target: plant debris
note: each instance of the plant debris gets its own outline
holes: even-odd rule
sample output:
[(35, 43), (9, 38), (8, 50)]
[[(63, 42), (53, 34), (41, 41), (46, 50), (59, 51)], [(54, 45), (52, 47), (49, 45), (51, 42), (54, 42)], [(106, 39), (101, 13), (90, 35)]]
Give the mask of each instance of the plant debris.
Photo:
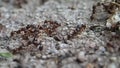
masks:
[(90, 18), (92, 20), (94, 20), (96, 16), (97, 10), (98, 12), (97, 8), (101, 6), (102, 7), (104, 7), (98, 11), (102, 10), (101, 11), (103, 12), (107, 12), (108, 14), (108, 16), (106, 18), (106, 27), (110, 29), (110, 31), (117, 32), (118, 35), (120, 33), (118, 33), (120, 30), (119, 29), (120, 27), (119, 23), (120, 25), (119, 21), (120, 23), (120, 17), (119, 16), (120, 14), (119, 13), (120, 5), (118, 0), (115, 0), (115, 2), (111, 1), (112, 2), (98, 2), (95, 6), (94, 4), (92, 10), (93, 8), (92, 13), (92, 14)]
[(13, 57), (11, 53), (7, 52), (5, 53), (0, 53), (0, 57), (9, 58)]
[[(120, 4), (116, 1), (114, 2), (110, 1), (112, 2), (99, 2), (95, 5), (93, 5), (92, 10), (92, 14), (90, 18), (92, 20), (94, 20), (96, 15), (97, 10), (98, 12), (97, 8), (99, 7), (103, 7), (102, 11), (103, 9), (103, 11), (109, 13), (107, 14), (112, 15), (116, 13), (116, 9), (119, 9), (120, 8)], [(111, 16), (110, 15), (110, 17), (111, 17)]]

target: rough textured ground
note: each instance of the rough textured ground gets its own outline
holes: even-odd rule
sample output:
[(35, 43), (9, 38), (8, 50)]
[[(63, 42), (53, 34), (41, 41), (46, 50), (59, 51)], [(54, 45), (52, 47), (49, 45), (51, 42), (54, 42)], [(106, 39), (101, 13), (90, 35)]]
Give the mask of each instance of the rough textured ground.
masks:
[(106, 27), (106, 20), (107, 15), (105, 12), (101, 13), (103, 11), (99, 11), (103, 8), (99, 7), (97, 8), (98, 12), (97, 11), (96, 19), (92, 21), (91, 22), (90, 17), (92, 14), (92, 6), (98, 2), (100, 0), (51, 0), (47, 1), (33, 0), (20, 0), (20, 3), (16, 0), (0, 0), (0, 52), (9, 52), (13, 54), (13, 58), (8, 58), (0, 57), (0, 68), (119, 68), (120, 66), (120, 34), (118, 30), (118, 33), (108, 30), (104, 30), (104, 27)]

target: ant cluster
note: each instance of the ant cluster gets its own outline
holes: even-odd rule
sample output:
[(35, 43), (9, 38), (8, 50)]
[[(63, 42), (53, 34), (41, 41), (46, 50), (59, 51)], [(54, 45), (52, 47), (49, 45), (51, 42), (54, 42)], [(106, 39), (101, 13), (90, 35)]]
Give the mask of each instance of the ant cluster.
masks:
[[(57, 41), (61, 41), (65, 40), (63, 38), (65, 37), (62, 37), (62, 39), (60, 39), (57, 37), (58, 35), (57, 31), (56, 31), (58, 27), (62, 26), (55, 21), (43, 21), (45, 22), (41, 25), (27, 25), (26, 27), (22, 28), (17, 31), (15, 31), (11, 32), (11, 39), (15, 40), (16, 38), (20, 39), (22, 44), (21, 43), (20, 47), (10, 50), (10, 48), (7, 48), (14, 54), (23, 52), (32, 51), (32, 52), (36, 50), (34, 49), (38, 49), (38, 51), (42, 51), (43, 49), (43, 47), (41, 43), (44, 38), (47, 37), (53, 37), (53, 39), (55, 39)], [(74, 29), (72, 34), (68, 34), (67, 36), (67, 40), (69, 40), (73, 38), (82, 32), (86, 27), (85, 25), (81, 25), (83, 26), (79, 26), (75, 27), (75, 31)]]
[(19, 29), (21, 30), (11, 32), (11, 37), (12, 39), (16, 39), (16, 36), (18, 38), (22, 38), (21, 43), (22, 41), (22, 45), (20, 47), (10, 51), (13, 51), (11, 52), (15, 54), (22, 51), (27, 50), (32, 51), (30, 50), (35, 50), (38, 46), (40, 47), (39, 48), (40, 52), (43, 48), (43, 47), (38, 45), (42, 45), (41, 44), (42, 38), (45, 36), (43, 35), (47, 36), (51, 36), (54, 31), (55, 31), (58, 26), (59, 26), (61, 25), (56, 22), (52, 21), (45, 21), (43, 25), (37, 25), (39, 26), (33, 25), (28, 25), (24, 28)]

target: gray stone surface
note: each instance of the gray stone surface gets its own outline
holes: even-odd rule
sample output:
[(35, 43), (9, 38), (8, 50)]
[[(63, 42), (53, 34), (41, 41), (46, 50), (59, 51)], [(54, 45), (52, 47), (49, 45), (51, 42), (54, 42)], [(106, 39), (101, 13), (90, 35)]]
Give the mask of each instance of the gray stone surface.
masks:
[[(3, 52), (8, 52), (13, 53), (12, 50), (14, 50), (22, 46), (24, 51), (20, 51), (20, 53), (15, 54), (14, 53), (12, 58), (11, 59), (2, 57), (0, 55), (0, 68), (119, 68), (120, 64), (120, 36), (119, 34), (117, 38), (112, 36), (116, 34), (117, 33), (114, 34), (110, 31), (103, 30), (106, 26), (105, 21), (106, 23), (106, 20), (102, 18), (105, 18), (109, 15), (101, 10), (101, 14), (99, 10), (104, 9), (100, 7), (97, 8), (95, 19), (97, 20), (91, 21), (90, 18), (92, 11), (92, 6), (101, 0), (49, 0), (45, 2), (42, 0), (27, 0), (27, 3), (24, 3), (24, 0), (19, 0), (21, 1), (19, 5), (15, 5), (17, 0), (10, 0), (10, 2), (5, 2), (8, 0), (0, 0), (0, 53)], [(47, 32), (46, 34), (44, 30), (41, 30), (41, 35), (37, 38), (37, 42), (40, 42), (36, 48), (34, 44), (30, 44), (29, 47), (22, 45), (27, 45), (27, 41), (29, 41), (33, 39), (32, 37), (29, 37), (29, 40), (23, 40), (21, 36), (22, 32), (18, 34), (16, 34), (16, 36), (11, 37), (11, 32), (15, 31), (19, 31), (22, 28), (26, 28), (26, 26), (31, 25), (31, 24), (35, 26), (35, 28), (39, 28), (36, 26), (41, 25), (39, 26), (43, 25), (45, 20), (49, 21), (56, 21), (60, 26), (54, 30), (53, 35), (48, 37)], [(85, 25), (86, 25), (85, 29), (81, 30), (84, 24)], [(96, 25), (99, 27), (93, 28), (91, 29), (92, 26), (96, 26)], [(47, 27), (53, 28), (52, 27), (54, 26), (47, 25)], [(72, 38), (68, 39), (68, 34)], [(53, 37), (56, 37), (60, 40), (58, 40)], [(75, 33), (75, 30), (79, 30), (77, 31)], [(55, 22), (53, 23), (56, 24)]]

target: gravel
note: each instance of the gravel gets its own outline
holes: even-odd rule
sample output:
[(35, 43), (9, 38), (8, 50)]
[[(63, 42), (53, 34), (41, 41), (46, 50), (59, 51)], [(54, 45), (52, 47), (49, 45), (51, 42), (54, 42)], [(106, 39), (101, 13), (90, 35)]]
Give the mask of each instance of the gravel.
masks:
[[(91, 21), (90, 17), (92, 14), (92, 6), (96, 4), (97, 2), (101, 0), (19, 0), (10, 0), (10, 2), (6, 0), (0, 0), (0, 53), (7, 52), (9, 52), (14, 56), (10, 58), (1, 57), (0, 55), (0, 68), (119, 68), (120, 66), (120, 38), (119, 31), (117, 32), (110, 30), (110, 26), (109, 29), (105, 29), (107, 20), (109, 14), (104, 11), (103, 12), (103, 7), (99, 6), (96, 10), (96, 13), (95, 20)], [(107, 26), (112, 24), (108, 23), (107, 22)], [(119, 22), (119, 18), (117, 15), (117, 19)]]

